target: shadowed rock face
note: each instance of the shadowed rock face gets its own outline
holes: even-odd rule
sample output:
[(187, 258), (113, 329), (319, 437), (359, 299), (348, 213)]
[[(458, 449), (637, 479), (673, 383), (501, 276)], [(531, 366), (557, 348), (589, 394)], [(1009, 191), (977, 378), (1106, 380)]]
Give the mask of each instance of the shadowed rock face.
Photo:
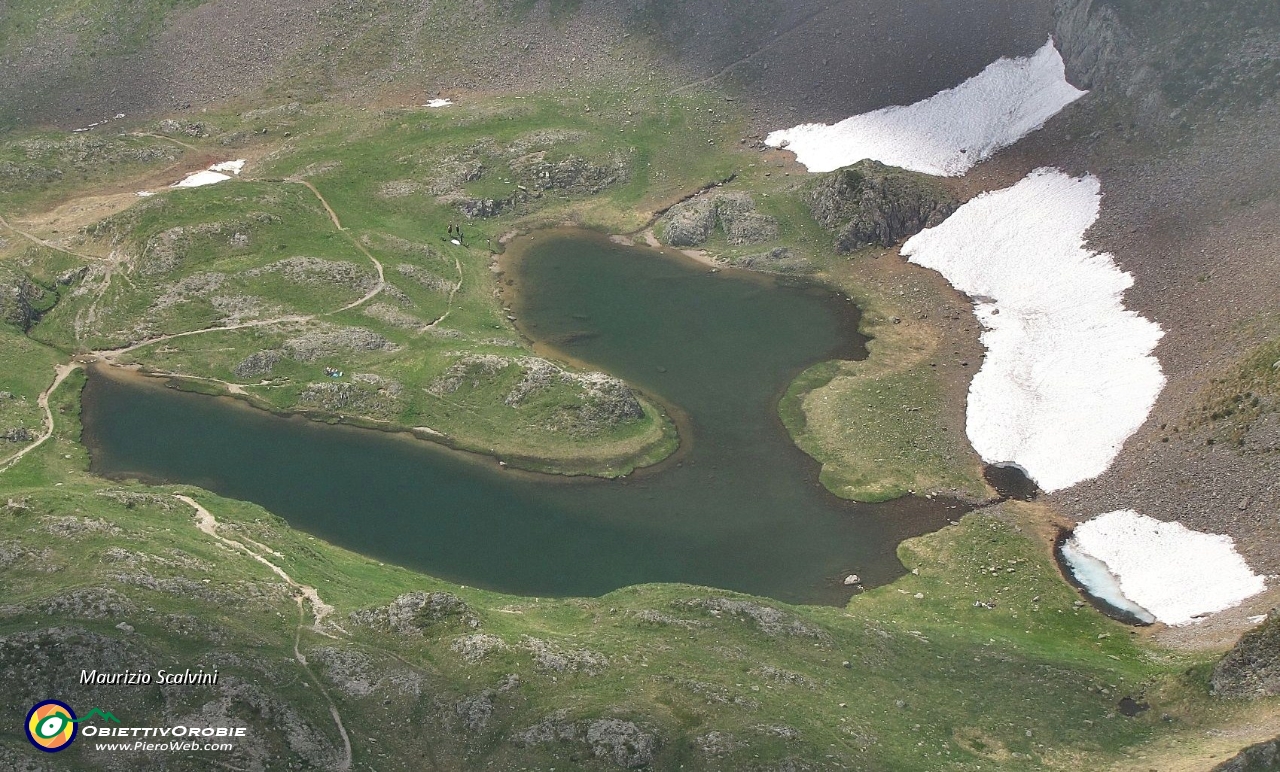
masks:
[(17, 327), (24, 331), (30, 328), (38, 315), (32, 304), (43, 296), (44, 292), (25, 275), (9, 266), (0, 265), (0, 321)]
[(847, 253), (872, 245), (889, 247), (927, 227), (938, 225), (959, 206), (958, 200), (927, 176), (888, 167), (873, 161), (865, 161), (823, 176), (810, 189), (808, 197), (815, 219), (827, 229), (836, 233), (835, 246), (840, 253)]
[[(229, 98), (255, 94), (267, 83), (289, 83), (293, 96), (375, 88), (407, 78), (425, 92), (456, 89), (521, 90), (563, 87), (620, 75), (638, 79), (654, 71), (679, 85), (706, 82), (746, 94), (770, 119), (832, 120), (884, 105), (918, 100), (969, 77), (1001, 55), (1025, 55), (1043, 43), (1050, 26), (1050, 0), (930, 0), (890, 4), (861, 0), (833, 4), (824, 0), (764, 1), (694, 0), (687, 2), (586, 0), (553, 16), (547, 3), (515, 4), (509, 0), (476, 0), (461, 7), (393, 0), (361, 5), (329, 0), (212, 0), (191, 7), (134, 18), (143, 11), (122, 11), (101, 24), (73, 17), (24, 26), (0, 52), (6, 77), (0, 85), (0, 116), (28, 123), (50, 121), (81, 126), (115, 114), (191, 110)], [(613, 55), (622, 45), (639, 54), (621, 59)], [(315, 50), (333, 51), (323, 62), (308, 54)]]

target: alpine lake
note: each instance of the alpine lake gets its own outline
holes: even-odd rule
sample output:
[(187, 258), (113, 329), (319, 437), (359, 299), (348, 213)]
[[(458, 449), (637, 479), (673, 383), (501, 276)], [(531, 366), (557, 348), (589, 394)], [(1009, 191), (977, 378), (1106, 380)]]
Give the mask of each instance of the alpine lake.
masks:
[(597, 596), (628, 585), (671, 581), (734, 590), (796, 603), (843, 605), (856, 590), (842, 580), (857, 573), (865, 586), (883, 585), (905, 572), (895, 554), (898, 543), (956, 520), (968, 507), (954, 500), (909, 497), (876, 505), (841, 500), (818, 483), (819, 465), (795, 446), (778, 416), (778, 402), (794, 376), (819, 361), (865, 357), (856, 308), (846, 297), (810, 282), (726, 269), (718, 272), (679, 254), (618, 244), (596, 233), (552, 229), (518, 238), (503, 257), (508, 302), (540, 355), (622, 377), (676, 417), (682, 446), (671, 458), (621, 479), (571, 478), (506, 469), (494, 459), (456, 451), (403, 435), (276, 416), (238, 402), (167, 389), (157, 380), (92, 373), (84, 394), (84, 425), (95, 474), (199, 486), (224, 496), (255, 502), (304, 531), (355, 552), (455, 582), (528, 596)]

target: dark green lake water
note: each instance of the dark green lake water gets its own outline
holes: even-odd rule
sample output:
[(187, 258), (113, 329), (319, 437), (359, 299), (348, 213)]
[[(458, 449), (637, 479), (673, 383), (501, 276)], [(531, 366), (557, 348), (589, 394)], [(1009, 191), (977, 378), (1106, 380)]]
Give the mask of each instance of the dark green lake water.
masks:
[(360, 553), (462, 583), (528, 595), (598, 595), (632, 583), (681, 582), (733, 589), (793, 602), (842, 604), (851, 593), (839, 580), (856, 572), (870, 585), (888, 582), (903, 572), (894, 550), (902, 539), (938, 528), (962, 511), (954, 501), (905, 499), (878, 506), (840, 501), (819, 485), (816, 463), (796, 449), (777, 417), (777, 400), (791, 379), (812, 362), (863, 354), (852, 304), (825, 289), (786, 285), (755, 275), (711, 273), (696, 263), (578, 233), (555, 232), (531, 237), (511, 264), (512, 299), (523, 328), (546, 354), (558, 353), (622, 377), (683, 413), (682, 448), (676, 458), (624, 480), (568, 480), (500, 469), (494, 462), (400, 436), (272, 416), (236, 403), (94, 374), (83, 398), (86, 435), (97, 474), (199, 485), (225, 496), (256, 502), (303, 530)]

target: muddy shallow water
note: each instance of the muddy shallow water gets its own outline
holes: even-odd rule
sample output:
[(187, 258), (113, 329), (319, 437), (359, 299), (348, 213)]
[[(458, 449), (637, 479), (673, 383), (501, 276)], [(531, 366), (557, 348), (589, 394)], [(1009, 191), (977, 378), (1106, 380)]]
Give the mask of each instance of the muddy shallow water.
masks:
[(817, 464), (794, 446), (777, 416), (777, 401), (794, 375), (817, 361), (864, 356), (853, 304), (825, 288), (734, 272), (712, 274), (701, 264), (650, 250), (620, 246), (592, 233), (553, 231), (518, 240), (505, 262), (508, 300), (541, 354), (599, 368), (624, 378), (681, 415), (681, 451), (669, 461), (621, 480), (567, 479), (505, 470), (492, 461), (397, 435), (273, 416), (230, 400), (182, 393), (139, 379), (92, 374), (84, 396), (85, 435), (97, 474), (192, 484), (264, 506), (297, 527), (350, 550), (462, 583), (528, 595), (596, 595), (639, 582), (684, 582), (749, 592), (793, 602), (842, 604), (853, 590), (840, 581), (854, 572), (868, 585), (888, 582), (904, 572), (894, 553), (901, 540), (942, 526), (965, 511), (959, 502), (908, 498), (880, 505), (855, 504), (834, 497), (817, 482)]

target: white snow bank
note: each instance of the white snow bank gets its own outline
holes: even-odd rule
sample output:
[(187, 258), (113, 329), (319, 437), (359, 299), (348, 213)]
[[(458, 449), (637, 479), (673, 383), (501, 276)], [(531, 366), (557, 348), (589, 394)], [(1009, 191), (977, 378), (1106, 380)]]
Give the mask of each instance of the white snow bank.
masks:
[(178, 188), (192, 188), (215, 184), (231, 179), (231, 176), (218, 172), (207, 170), (203, 170), (189, 175), (184, 179), (172, 185), (171, 187)]
[(901, 250), (914, 263), (937, 270), (956, 288), (975, 299), (975, 313), (985, 330), (981, 338), (988, 355), (970, 385), (966, 430), (975, 449), (987, 463), (1017, 465), (1045, 491), (1056, 491), (1103, 473), (1128, 437), (1144, 422), (1165, 382), (1158, 361), (1150, 354), (1163, 334), (1158, 325), (1123, 307), (1123, 292), (1132, 285), (1132, 276), (1116, 267), (1110, 255), (1090, 252), (1084, 246), (1084, 233), (1100, 213), (1100, 183), (1092, 176), (1072, 178), (1054, 169), (1039, 169), (1011, 188), (976, 197), (941, 224), (912, 237)]
[(1194, 531), (1177, 522), (1162, 522), (1127, 509), (1101, 515), (1078, 526), (1071, 537), (1078, 549), (1102, 562), (1117, 579), (1125, 597), (1149, 611), (1159, 620), (1170, 625), (1186, 625), (1201, 616), (1227, 609), (1266, 589), (1264, 579), (1253, 572), (1236, 550), (1231, 537)]
[(208, 169), (193, 173), (182, 180), (170, 186), (174, 188), (192, 188), (215, 184), (228, 180), (232, 178), (227, 172), (236, 175), (240, 174), (246, 163), (244, 159), (214, 163)]
[(1132, 601), (1124, 595), (1118, 578), (1110, 572), (1106, 564), (1082, 550), (1073, 538), (1068, 538), (1063, 544), (1061, 550), (1062, 556), (1075, 578), (1093, 597), (1101, 599), (1114, 608), (1124, 611), (1145, 624), (1155, 623), (1156, 617), (1147, 610)]
[(436, 99), (432, 99), (427, 102), (426, 106), (430, 108), (440, 108), (450, 106), (454, 103), (449, 99), (437, 98)]
[(243, 159), (238, 159), (214, 164), (209, 167), (209, 171), (220, 172), (229, 172), (235, 175), (239, 175), (247, 162)]
[(826, 172), (866, 159), (938, 176), (961, 176), (980, 161), (1041, 127), (1051, 117), (1086, 93), (1066, 82), (1064, 62), (1051, 39), (1030, 58), (1002, 58), (962, 84), (909, 106), (895, 106), (852, 117), (833, 125), (805, 124), (771, 133), (765, 143), (774, 147), (786, 146), (810, 172)]

